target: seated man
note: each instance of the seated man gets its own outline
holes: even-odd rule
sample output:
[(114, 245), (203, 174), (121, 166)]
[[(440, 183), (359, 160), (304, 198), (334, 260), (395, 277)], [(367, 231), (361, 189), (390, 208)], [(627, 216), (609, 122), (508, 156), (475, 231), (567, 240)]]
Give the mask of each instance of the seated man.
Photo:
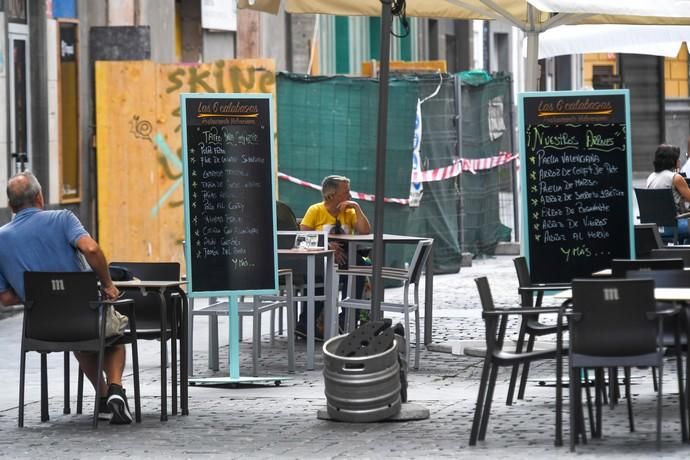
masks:
[[(87, 232), (74, 214), (68, 210), (52, 211), (43, 210), (44, 202), (41, 186), (34, 175), (29, 171), (16, 174), (8, 180), (7, 191), (9, 205), (15, 215), (11, 221), (0, 228), (0, 302), (5, 305), (21, 304), (25, 298), (24, 271), (82, 271), (82, 264), (78, 252), (82, 254), (99, 279), (106, 299), (118, 299), (119, 292), (112, 282), (105, 256), (98, 244)], [(81, 368), (95, 387), (97, 380), (101, 380), (101, 402), (99, 408), (100, 413), (112, 413), (110, 424), (128, 424), (133, 422), (121, 380), (126, 358), (124, 345), (116, 345), (105, 350), (104, 367), (107, 383), (103, 375), (97, 375), (97, 354), (92, 352), (74, 352)]]
[[(353, 201), (350, 192), (350, 181), (347, 177), (335, 175), (324, 177), (321, 185), (323, 201), (309, 207), (300, 224), (300, 230), (307, 231), (326, 231), (330, 233), (349, 234), (367, 234), (371, 232), (371, 227), (368, 219), (357, 202)], [(343, 246), (336, 242), (329, 242), (329, 247), (335, 251), (335, 261), (342, 267), (347, 267), (347, 252)], [(297, 326), (297, 333), (303, 336), (306, 329), (306, 313), (302, 311)], [(316, 308), (315, 317), (319, 317), (324, 306), (319, 303)], [(321, 332), (321, 338), (324, 331), (317, 329), (317, 337)], [(357, 286), (358, 295), (361, 291), (363, 286)]]

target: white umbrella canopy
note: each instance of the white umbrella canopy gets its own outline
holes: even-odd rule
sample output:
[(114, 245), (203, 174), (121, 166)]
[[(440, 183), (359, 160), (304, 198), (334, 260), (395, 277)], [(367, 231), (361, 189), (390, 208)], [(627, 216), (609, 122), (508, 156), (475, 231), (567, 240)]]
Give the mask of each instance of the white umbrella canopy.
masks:
[[(523, 31), (527, 38), (525, 86), (527, 90), (536, 90), (539, 34), (559, 25), (593, 24), (690, 25), (690, 0), (491, 0), (405, 0), (405, 11), (408, 16), (459, 19), (504, 20)], [(381, 12), (382, 0), (238, 0), (238, 6), (276, 14), (282, 2), (287, 12), (294, 13), (379, 16)]]
[(582, 25), (568, 25), (556, 27), (541, 33), (539, 39), (539, 59), (562, 55), (593, 53), (617, 53), (640, 54), (670, 57), (677, 57), (683, 42), (690, 42), (690, 26), (627, 25), (621, 24), (611, 24), (607, 25), (599, 24), (584, 24)]

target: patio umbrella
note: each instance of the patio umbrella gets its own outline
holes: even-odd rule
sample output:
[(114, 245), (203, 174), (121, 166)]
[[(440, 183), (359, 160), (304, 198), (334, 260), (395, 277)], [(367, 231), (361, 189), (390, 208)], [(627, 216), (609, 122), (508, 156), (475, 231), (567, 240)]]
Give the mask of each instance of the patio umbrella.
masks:
[(609, 25), (596, 24), (594, 25), (566, 25), (553, 28), (541, 34), (539, 40), (539, 59), (562, 55), (566, 55), (590, 53), (617, 53), (640, 54), (670, 57), (677, 57), (683, 42), (690, 42), (690, 26), (625, 25), (621, 24)]
[[(608, 0), (604, 2), (600, 0), (404, 0), (405, 14), (411, 16), (455, 19), (504, 20), (523, 31), (527, 39), (526, 90), (537, 89), (538, 48), (539, 34), (553, 27), (569, 24), (690, 24), (690, 0)], [(379, 103), (376, 159), (373, 274), (372, 317), (378, 317), (383, 290), (380, 282), (383, 250), (382, 238), (386, 140), (387, 136), (386, 125), (390, 40), (380, 39)], [(252, 9), (276, 14), (283, 2), (288, 13), (326, 14), (355, 16), (381, 16), (381, 37), (390, 37), (393, 3), (400, 5), (403, 1), (389, 0), (238, 0), (238, 7)]]

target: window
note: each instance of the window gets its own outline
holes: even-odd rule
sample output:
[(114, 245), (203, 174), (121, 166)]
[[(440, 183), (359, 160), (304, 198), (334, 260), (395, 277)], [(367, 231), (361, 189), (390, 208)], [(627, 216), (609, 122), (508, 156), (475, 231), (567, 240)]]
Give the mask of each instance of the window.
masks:
[(27, 4), (26, 0), (6, 0), (5, 3), (8, 22), (24, 24), (27, 24)]

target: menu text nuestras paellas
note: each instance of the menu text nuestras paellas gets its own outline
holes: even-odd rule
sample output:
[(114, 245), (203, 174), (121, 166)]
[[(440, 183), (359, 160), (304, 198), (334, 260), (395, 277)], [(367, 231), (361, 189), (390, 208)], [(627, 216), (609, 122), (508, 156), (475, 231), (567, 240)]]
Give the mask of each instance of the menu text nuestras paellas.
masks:
[(562, 125), (546, 125), (536, 124), (526, 126), (528, 219), (531, 246), (537, 251), (541, 247), (550, 254), (553, 249), (566, 263), (576, 258), (588, 258), (609, 255), (609, 241), (616, 236), (610, 216), (611, 212), (626, 205), (626, 182), (620, 178), (624, 173), (626, 142), (625, 126), (604, 123), (586, 124), (567, 123)]

